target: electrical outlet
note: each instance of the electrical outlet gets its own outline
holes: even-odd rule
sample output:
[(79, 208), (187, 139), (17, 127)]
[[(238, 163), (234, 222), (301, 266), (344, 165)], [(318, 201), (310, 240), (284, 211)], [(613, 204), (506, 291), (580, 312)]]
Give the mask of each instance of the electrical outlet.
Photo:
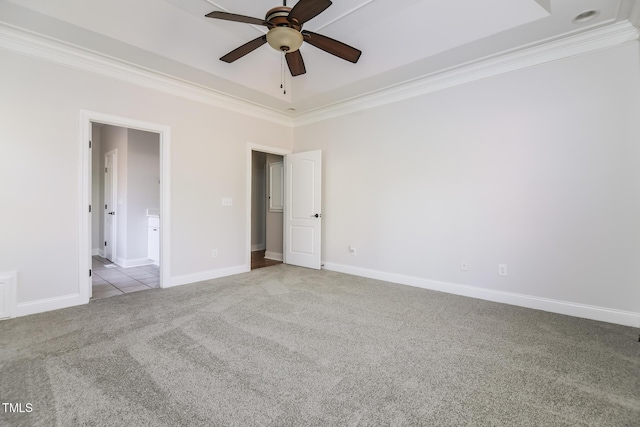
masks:
[(461, 263), (461, 270), (464, 271), (468, 271), (469, 269), (469, 267), (467, 263), (463, 261)]
[(355, 256), (356, 254), (356, 247), (354, 246), (350, 246), (350, 248), (349, 249), (351, 254)]
[(498, 268), (498, 272), (500, 276), (507, 276), (507, 265), (503, 264), (499, 264)]
[(217, 258), (218, 256), (218, 251), (217, 249), (213, 249), (212, 252), (212, 258)]

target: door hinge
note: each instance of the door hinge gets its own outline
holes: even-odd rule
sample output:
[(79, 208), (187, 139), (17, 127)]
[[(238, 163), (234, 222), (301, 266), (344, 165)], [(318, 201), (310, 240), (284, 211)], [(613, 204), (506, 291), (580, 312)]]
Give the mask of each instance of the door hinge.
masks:
[(105, 166), (105, 173), (107, 173), (107, 168)]
[(107, 242), (105, 240), (104, 244), (105, 248), (107, 246)]
[(89, 148), (92, 148), (92, 143), (90, 139), (89, 144)]
[(90, 268), (89, 273), (89, 277), (93, 276), (92, 275), (92, 271)]
[(90, 204), (89, 206), (89, 213), (93, 212), (92, 211), (92, 208)]

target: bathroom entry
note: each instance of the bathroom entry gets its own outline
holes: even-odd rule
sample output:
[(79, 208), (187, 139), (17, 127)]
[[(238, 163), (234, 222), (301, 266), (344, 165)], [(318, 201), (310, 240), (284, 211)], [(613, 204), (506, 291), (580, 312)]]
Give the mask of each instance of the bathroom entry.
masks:
[(96, 299), (159, 287), (160, 209), (160, 136), (156, 133), (97, 123), (92, 123), (92, 218), (92, 298)]

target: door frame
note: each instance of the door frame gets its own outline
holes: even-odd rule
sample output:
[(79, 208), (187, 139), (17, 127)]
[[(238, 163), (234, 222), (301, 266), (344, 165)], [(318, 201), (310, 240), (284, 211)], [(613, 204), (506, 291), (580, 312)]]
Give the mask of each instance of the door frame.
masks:
[[(112, 197), (108, 205), (112, 211), (115, 208), (114, 203), (117, 199), (117, 149), (113, 149), (106, 153), (105, 154), (105, 169), (107, 164), (106, 158), (111, 155), (113, 159), (112, 168), (111, 193)], [(104, 214), (104, 222), (103, 226), (104, 230), (104, 239), (110, 243), (112, 260), (114, 263), (117, 255), (116, 251), (117, 245), (117, 215), (112, 217), (111, 235), (107, 237), (107, 211)], [(104, 189), (105, 200), (107, 196), (107, 184), (108, 186), (107, 178), (108, 172), (105, 170)], [(104, 258), (108, 259), (106, 256), (107, 253), (105, 244), (100, 247), (104, 249)], [(103, 209), (101, 205), (94, 208), (96, 209)], [(97, 213), (100, 211), (93, 210)]]
[[(89, 145), (92, 138), (92, 123), (99, 123), (150, 132), (159, 134), (160, 156), (160, 282), (161, 289), (170, 286), (170, 157), (171, 131), (170, 126), (102, 113), (85, 110), (80, 110), (80, 116), (79, 143), (80, 147), (79, 205), (78, 209), (79, 215), (79, 286), (78, 292), (83, 303), (88, 303), (91, 295), (92, 278), (89, 273), (91, 268), (92, 241), (91, 213), (88, 209), (92, 202), (92, 150)], [(95, 207), (91, 206), (91, 211), (95, 211)]]
[[(246, 154), (247, 158), (246, 202), (246, 227), (245, 266), (247, 271), (251, 271), (251, 229), (252, 199), (252, 180), (253, 176), (252, 165), (252, 152), (255, 151), (276, 155), (285, 156), (292, 153), (292, 150), (285, 149), (252, 143), (247, 143), (247, 150)], [(286, 263), (286, 258), (282, 261)]]

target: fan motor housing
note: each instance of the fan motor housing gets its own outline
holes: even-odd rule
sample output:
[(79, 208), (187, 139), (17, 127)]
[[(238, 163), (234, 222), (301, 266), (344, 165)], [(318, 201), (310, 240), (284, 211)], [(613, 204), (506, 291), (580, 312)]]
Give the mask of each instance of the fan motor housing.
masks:
[(284, 26), (292, 28), (298, 31), (302, 30), (302, 26), (295, 21), (291, 23), (288, 19), (289, 14), (292, 8), (284, 6), (280, 6), (270, 9), (265, 16), (265, 20), (271, 23), (276, 27), (280, 27)]

